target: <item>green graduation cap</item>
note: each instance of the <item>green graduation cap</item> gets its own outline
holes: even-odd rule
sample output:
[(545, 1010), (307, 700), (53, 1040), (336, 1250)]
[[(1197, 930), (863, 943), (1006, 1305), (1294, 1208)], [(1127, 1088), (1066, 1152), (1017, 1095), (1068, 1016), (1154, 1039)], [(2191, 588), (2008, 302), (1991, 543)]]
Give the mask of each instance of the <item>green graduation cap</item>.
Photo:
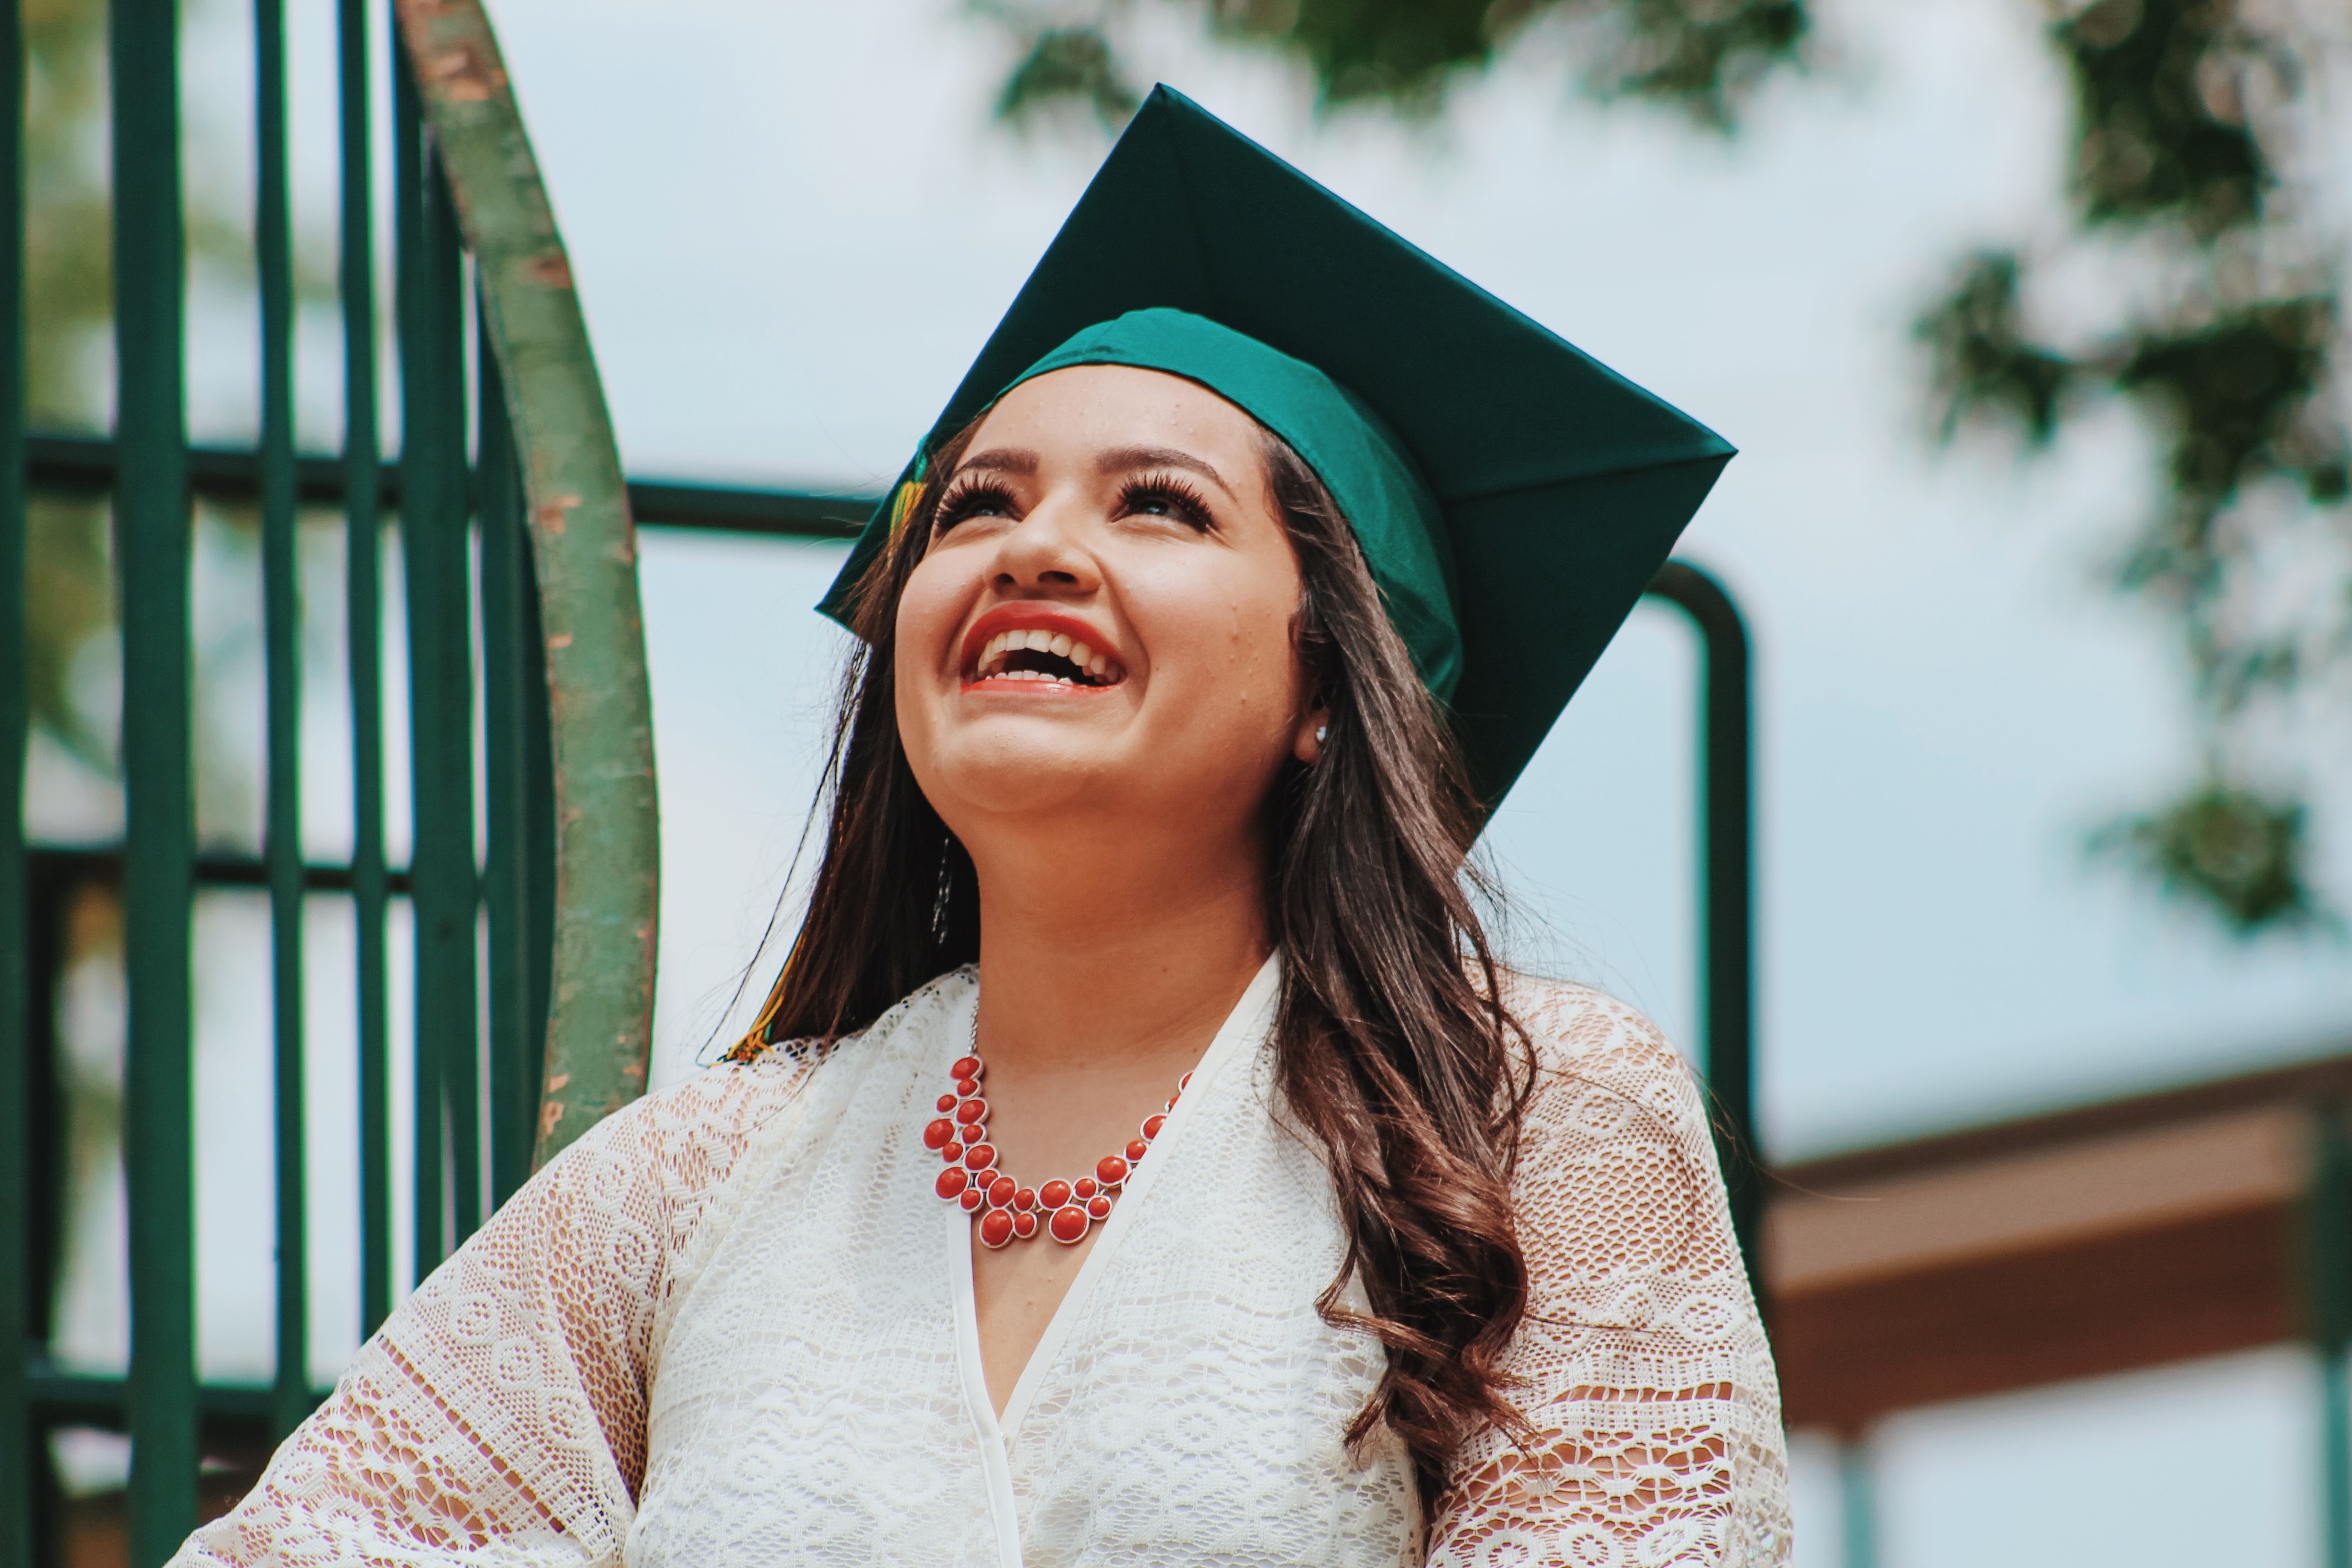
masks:
[(1164, 85), (1139, 110), (934, 426), (915, 459), (864, 531), (820, 609), (845, 621), (856, 580), (888, 538), (894, 513), (930, 453), (1020, 381), (1073, 363), (1130, 363), (1185, 375), (1217, 392), (1286, 438), (1326, 482), (1353, 527), (1393, 620), (1432, 690), (1445, 702), (1479, 795), (1490, 806), (1509, 788), (1671, 550), (1734, 450), (1726, 441), (1444, 266)]

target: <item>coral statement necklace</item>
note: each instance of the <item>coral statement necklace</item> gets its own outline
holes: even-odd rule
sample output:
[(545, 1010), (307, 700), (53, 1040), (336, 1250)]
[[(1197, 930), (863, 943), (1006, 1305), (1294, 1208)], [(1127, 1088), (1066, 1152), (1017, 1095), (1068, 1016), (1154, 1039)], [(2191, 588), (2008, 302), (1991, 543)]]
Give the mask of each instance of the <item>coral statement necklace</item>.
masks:
[(988, 1104), (981, 1090), (985, 1065), (975, 1050), (953, 1063), (954, 1092), (940, 1096), (936, 1107), (940, 1115), (925, 1128), (924, 1143), (947, 1162), (934, 1186), (938, 1195), (977, 1215), (979, 1239), (992, 1249), (1036, 1237), (1041, 1229), (1063, 1245), (1074, 1245), (1110, 1215), (1115, 1198), (1151, 1145), (1192, 1075), (1185, 1072), (1162, 1111), (1146, 1118), (1122, 1154), (1108, 1155), (1097, 1163), (1093, 1176), (1050, 1180), (1033, 1189), (998, 1169), (996, 1150), (985, 1136)]

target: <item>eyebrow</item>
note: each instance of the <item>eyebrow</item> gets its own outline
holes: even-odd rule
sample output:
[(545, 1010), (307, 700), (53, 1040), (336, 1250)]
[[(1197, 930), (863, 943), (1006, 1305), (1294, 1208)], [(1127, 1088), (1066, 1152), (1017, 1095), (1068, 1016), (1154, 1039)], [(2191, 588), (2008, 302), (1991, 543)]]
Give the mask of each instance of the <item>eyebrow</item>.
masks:
[(1149, 446), (1137, 446), (1108, 449), (1098, 455), (1096, 465), (1098, 473), (1107, 476), (1127, 472), (1144, 468), (1171, 467), (1181, 468), (1199, 474), (1232, 495), (1231, 488), (1214, 468), (1203, 460), (1176, 448)]
[(958, 472), (969, 469), (982, 469), (1026, 476), (1034, 476), (1040, 465), (1038, 454), (1032, 450), (1018, 448), (991, 448), (964, 457), (956, 467)]

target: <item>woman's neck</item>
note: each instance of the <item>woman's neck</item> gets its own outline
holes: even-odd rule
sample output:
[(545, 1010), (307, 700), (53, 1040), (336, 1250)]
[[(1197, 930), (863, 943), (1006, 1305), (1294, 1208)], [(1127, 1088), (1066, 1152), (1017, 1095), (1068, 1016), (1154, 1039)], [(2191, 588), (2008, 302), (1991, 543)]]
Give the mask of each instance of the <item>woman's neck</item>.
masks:
[(1057, 853), (974, 854), (981, 895), (982, 1033), (992, 1060), (1016, 1057), (1030, 1072), (1098, 1063), (1108, 1056), (1189, 1061), (1203, 1048), (1263, 964), (1269, 950), (1264, 912), (1263, 860), (1254, 846), (1203, 855), (1199, 845), (1161, 847), (1131, 841), (1096, 856), (1073, 855), (1066, 838)]

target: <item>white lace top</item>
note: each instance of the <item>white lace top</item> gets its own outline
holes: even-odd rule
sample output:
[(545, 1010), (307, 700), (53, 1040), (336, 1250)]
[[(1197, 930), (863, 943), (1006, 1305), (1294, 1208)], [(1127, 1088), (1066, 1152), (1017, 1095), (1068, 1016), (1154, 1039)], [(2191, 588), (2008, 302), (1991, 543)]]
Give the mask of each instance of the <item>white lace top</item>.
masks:
[(1328, 1181), (1310, 1147), (1285, 1129), (1266, 1048), (1279, 969), (1271, 960), (1230, 1017), (1097, 1242), (998, 1419), (981, 1376), (968, 1216), (931, 1191), (939, 1163), (919, 1138), (949, 1063), (963, 1052), (978, 989), (969, 971), (935, 981), (814, 1067), (782, 1048), (720, 1068), (615, 1114), (541, 1173), (398, 1310), (236, 1510), (192, 1536), (175, 1564), (631, 1564), (631, 1568), (948, 1563), (1037, 1568), (1159, 1563), (1543, 1565), (1781, 1564), (1790, 1550), (1775, 1374), (1732, 1238), (1700, 1100), (1684, 1067), (1641, 1016), (1590, 989), (1516, 980), (1508, 1000), (1538, 1038), (1543, 1077), (1528, 1115), (1515, 1193), (1535, 1291), (1510, 1360), (1540, 1444), (1526, 1451), (1492, 1434), (1472, 1445), (1425, 1520), (1402, 1447), (1382, 1431), (1355, 1458), (1340, 1436), (1380, 1375), (1381, 1347), (1315, 1312), (1344, 1248)]

